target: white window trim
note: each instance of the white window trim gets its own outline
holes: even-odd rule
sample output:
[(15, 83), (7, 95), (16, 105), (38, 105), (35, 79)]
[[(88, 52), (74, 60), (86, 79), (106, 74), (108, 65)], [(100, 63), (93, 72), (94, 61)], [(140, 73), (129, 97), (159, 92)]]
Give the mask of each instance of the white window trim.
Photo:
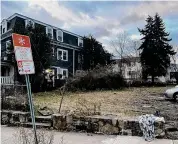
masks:
[(78, 64), (82, 63), (81, 62), (81, 56), (82, 55), (78, 54)]
[(9, 43), (11, 44), (11, 40), (7, 40), (6, 43), (6, 50), (8, 46), (8, 42)]
[(34, 29), (35, 23), (34, 21), (30, 19), (26, 19), (25, 22), (25, 26), (26, 28), (30, 21), (32, 24), (32, 26)]
[[(58, 41), (63, 42), (63, 31), (61, 30), (57, 30), (56, 32), (57, 40)], [(60, 31), (62, 34), (62, 41), (59, 40), (58, 37), (59, 36), (58, 33)]]
[[(7, 20), (3, 20), (1, 24), (2, 26), (2, 32), (0, 33), (4, 34), (5, 33), (7, 32)], [(5, 32), (3, 33), (3, 29), (5, 28)]]
[[(57, 52), (57, 60), (68, 61), (68, 50), (59, 49), (58, 47)], [(62, 59), (59, 59), (58, 52), (61, 51), (62, 51), (62, 57), (61, 55)], [(63, 59), (63, 52), (66, 52), (66, 60)]]
[(83, 39), (78, 37), (78, 45), (79, 47), (81, 42), (82, 44), (82, 48), (83, 46)]
[(0, 26), (0, 36), (2, 33), (2, 23)]
[(52, 56), (55, 56), (55, 49), (56, 48), (52, 47)]
[(63, 75), (63, 71), (66, 71), (66, 78), (68, 78), (68, 69), (57, 67), (56, 66), (57, 72), (57, 79), (60, 79), (59, 76), (59, 74), (62, 74), (62, 78), (61, 79), (65, 79), (65, 77)]
[(48, 36), (48, 29), (50, 28), (52, 32), (52, 38), (50, 39), (53, 39), (53, 28), (51, 27), (46, 27), (46, 33)]

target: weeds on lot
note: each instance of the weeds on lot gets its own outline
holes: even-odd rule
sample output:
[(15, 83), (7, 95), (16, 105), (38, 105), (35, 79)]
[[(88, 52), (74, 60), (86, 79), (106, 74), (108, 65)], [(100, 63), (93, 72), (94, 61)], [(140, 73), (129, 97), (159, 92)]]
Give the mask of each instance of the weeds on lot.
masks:
[[(168, 87), (142, 87), (138, 88), (131, 87), (130, 89), (116, 90), (105, 91), (85, 92), (74, 92), (76, 93), (69, 92), (65, 92), (64, 96), (61, 109), (61, 113), (72, 113), (77, 110), (81, 109), (81, 111), (98, 111), (102, 113), (103, 114), (114, 114), (125, 117), (126, 116), (136, 116), (142, 114), (143, 114), (143, 109), (146, 109), (146, 114), (147, 112), (153, 109), (157, 109), (150, 112), (152, 113), (160, 109), (164, 106), (162, 106), (158, 107), (156, 103), (157, 102), (162, 104), (165, 101), (156, 100), (161, 98), (166, 89), (170, 88)], [(35, 93), (34, 100), (35, 105), (39, 107), (43, 107), (47, 106), (51, 109), (56, 113), (59, 111), (59, 107), (62, 95), (60, 94), (59, 90), (44, 93)], [(143, 105), (147, 105), (152, 106), (149, 108), (143, 108)], [(100, 107), (100, 110), (98, 110), (98, 107)], [(96, 110), (94, 110), (95, 108), (96, 106)]]
[[(35, 144), (34, 133), (33, 135), (33, 130), (30, 129), (20, 128), (17, 134), (15, 134), (16, 140), (16, 144)], [(44, 131), (45, 130), (38, 130), (37, 132), (37, 136), (38, 144), (53, 144), (53, 140), (54, 138), (53, 133)]]
[(87, 116), (90, 115), (94, 115), (98, 114), (97, 115), (101, 113), (101, 103), (99, 102), (90, 102), (83, 98), (78, 98), (77, 102), (76, 103), (76, 109), (75, 113), (79, 115)]
[(64, 95), (66, 92), (66, 83), (64, 86), (60, 88), (60, 93), (62, 96), (60, 103), (59, 110), (59, 114), (61, 111), (61, 109), (63, 101)]
[[(24, 128), (19, 128), (18, 134), (17, 132), (15, 135), (14, 135), (15, 137), (15, 141), (14, 139), (15, 144), (35, 144), (34, 133), (33, 135), (33, 130)], [(54, 144), (54, 136), (53, 132), (49, 132), (41, 129), (39, 130), (37, 130), (37, 136), (38, 144)], [(64, 139), (62, 135), (61, 139), (58, 144), (64, 144)]]

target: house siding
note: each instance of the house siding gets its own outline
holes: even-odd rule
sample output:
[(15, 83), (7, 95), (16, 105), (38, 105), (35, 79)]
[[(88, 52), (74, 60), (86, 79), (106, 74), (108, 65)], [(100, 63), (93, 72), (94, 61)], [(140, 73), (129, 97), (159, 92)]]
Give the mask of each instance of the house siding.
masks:
[[(53, 39), (51, 39), (52, 44), (53, 42), (52, 46), (54, 49), (54, 56), (52, 56), (50, 66), (51, 68), (55, 67), (58, 67), (64, 69), (68, 69), (68, 76), (73, 76), (74, 71), (80, 69), (78, 62), (78, 56), (82, 47), (79, 47), (78, 44), (78, 40), (79, 36), (81, 39), (82, 37), (72, 33), (66, 31), (59, 28), (59, 30), (62, 30), (63, 32), (63, 42), (61, 42), (57, 41), (57, 36), (56, 36), (58, 28), (51, 26), (53, 29)], [(13, 31), (11, 30), (14, 28), (18, 25), (23, 29), (25, 29), (25, 20), (28, 19), (28, 17), (27, 17), (20, 15), (17, 14), (16, 16), (9, 20), (8, 19), (7, 28), (7, 32), (1, 35), (1, 58), (1, 62), (6, 53), (6, 41), (10, 39), (11, 41), (12, 39), (12, 37), (11, 36)], [(68, 52), (68, 61), (57, 60), (57, 51), (58, 47), (60, 49), (67, 50)], [(35, 22), (35, 26), (39, 25), (43, 27), (45, 32), (46, 32), (46, 27), (48, 24), (41, 25), (44, 23), (29, 18), (29, 19)], [(57, 69), (55, 68), (55, 74), (57, 74)], [(75, 50), (75, 58), (74, 56), (73, 53)], [(17, 75), (15, 71), (13, 75)], [(10, 61), (6, 61), (6, 62), (11, 63)], [(72, 58), (74, 57), (74, 59)], [(18, 34), (18, 31), (17, 32)]]
[(25, 29), (25, 19), (18, 17), (16, 17), (14, 28), (18, 23), (21, 24), (21, 28)]
[[(69, 76), (72, 76), (73, 74), (73, 50), (71, 49), (63, 48), (65, 47), (54, 46), (54, 48), (55, 52), (53, 58), (52, 56), (51, 66), (54, 67), (58, 67), (68, 69)], [(69, 51), (68, 52), (68, 61), (57, 60), (57, 49), (61, 49)]]
[(53, 29), (53, 40), (57, 41), (57, 35), (56, 37), (57, 31), (56, 29)]
[(76, 46), (78, 46), (78, 37), (72, 35), (67, 33), (63, 32), (63, 41), (64, 43)]
[(81, 59), (79, 63), (78, 58), (79, 57), (81, 56), (81, 52), (79, 51), (75, 51), (75, 72), (77, 70), (81, 70), (82, 68), (81, 63)]
[(4, 62), (10, 62), (10, 64), (12, 60), (9, 56), (7, 60), (8, 61), (4, 61), (4, 57), (7, 56), (6, 51), (6, 41), (11, 40), (12, 42), (12, 38), (10, 37), (8, 37), (4, 39), (1, 41), (1, 61)]

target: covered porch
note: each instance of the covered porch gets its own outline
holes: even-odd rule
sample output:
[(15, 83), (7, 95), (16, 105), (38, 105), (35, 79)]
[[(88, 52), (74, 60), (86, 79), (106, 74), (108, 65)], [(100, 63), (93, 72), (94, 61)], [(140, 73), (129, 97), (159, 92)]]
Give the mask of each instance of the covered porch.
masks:
[(0, 79), (1, 85), (10, 84), (14, 84), (14, 69), (13, 65), (3, 62), (1, 62), (1, 66)]

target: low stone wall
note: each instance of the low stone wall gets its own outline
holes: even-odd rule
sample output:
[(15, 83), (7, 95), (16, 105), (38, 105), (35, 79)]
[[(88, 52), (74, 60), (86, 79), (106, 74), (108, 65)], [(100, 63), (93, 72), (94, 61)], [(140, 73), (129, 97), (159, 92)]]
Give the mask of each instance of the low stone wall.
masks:
[[(84, 131), (90, 133), (96, 133), (107, 134), (114, 135), (112, 134), (119, 135), (120, 135), (142, 136), (142, 131), (141, 131), (139, 126), (139, 122), (137, 118), (133, 119), (120, 119), (119, 117), (115, 116), (103, 116), (99, 115), (91, 116), (81, 116), (69, 115), (53, 114), (51, 117), (50, 126), (54, 129), (61, 131)], [(29, 118), (29, 113), (23, 112), (16, 112), (2, 111), (1, 114), (1, 123), (4, 124), (10, 124), (12, 125), (16, 123), (23, 124), (28, 122)], [(157, 119), (155, 122), (155, 133), (157, 137), (164, 137), (165, 135), (165, 124), (164, 119)]]
[(7, 125), (22, 124), (28, 122), (28, 120), (30, 116), (29, 112), (14, 111), (2, 110), (1, 113), (1, 124)]
[[(52, 114), (52, 125), (54, 129), (58, 130), (77, 131), (84, 131), (93, 133), (112, 134), (123, 135), (142, 136), (142, 132), (139, 126), (139, 122), (138, 119), (127, 120), (119, 119), (118, 117), (102, 116), (88, 116), (84, 117), (82, 116), (78, 116), (66, 115), (66, 116), (58, 114), (54, 114), (53, 116)], [(160, 137), (164, 137), (165, 133), (165, 124), (164, 120), (156, 120), (155, 123), (155, 132), (156, 136)]]

